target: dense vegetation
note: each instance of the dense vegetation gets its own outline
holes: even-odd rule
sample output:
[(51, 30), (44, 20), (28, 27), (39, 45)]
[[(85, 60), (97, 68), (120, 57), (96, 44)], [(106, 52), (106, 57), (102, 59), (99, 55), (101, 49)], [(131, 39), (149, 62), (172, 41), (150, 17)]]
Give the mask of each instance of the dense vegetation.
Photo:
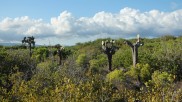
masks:
[[(29, 50), (22, 46), (18, 46), (8, 47), (0, 46), (0, 100), (4, 102), (10, 101), (27, 102), (25, 101), (38, 102), (36, 101), (45, 102), (85, 102), (132, 102), (136, 101), (149, 102), (182, 102), (182, 37), (164, 36), (159, 38), (148, 39), (144, 38), (142, 41), (144, 42), (144, 46), (139, 47), (139, 62), (134, 69), (132, 65), (131, 48), (124, 44), (124, 39), (117, 39), (115, 45), (119, 48), (113, 56), (112, 64), (113, 71), (108, 70), (107, 56), (103, 52), (101, 48), (101, 41), (105, 39), (99, 39), (93, 42), (79, 43), (74, 46), (67, 47), (62, 51), (63, 63), (62, 65), (58, 65), (58, 57), (56, 54), (56, 49), (52, 47), (37, 47), (33, 49), (32, 57), (29, 57)], [(135, 39), (129, 40), (134, 43)]]

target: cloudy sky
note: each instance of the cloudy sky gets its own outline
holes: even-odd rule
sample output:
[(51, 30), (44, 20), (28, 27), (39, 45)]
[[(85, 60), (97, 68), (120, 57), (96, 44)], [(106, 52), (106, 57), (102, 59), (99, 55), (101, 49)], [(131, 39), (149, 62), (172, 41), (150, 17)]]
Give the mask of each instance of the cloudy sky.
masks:
[(143, 37), (149, 37), (149, 38), (162, 36), (168, 34), (176, 36), (182, 35), (182, 0), (0, 0), (0, 43), (5, 42), (20, 42), (26, 36), (34, 36), (36, 39), (36, 43), (39, 44), (53, 45), (58, 43), (64, 45), (73, 45), (79, 42), (91, 41), (100, 38), (105, 38), (109, 37), (114, 38), (134, 38), (138, 33)]

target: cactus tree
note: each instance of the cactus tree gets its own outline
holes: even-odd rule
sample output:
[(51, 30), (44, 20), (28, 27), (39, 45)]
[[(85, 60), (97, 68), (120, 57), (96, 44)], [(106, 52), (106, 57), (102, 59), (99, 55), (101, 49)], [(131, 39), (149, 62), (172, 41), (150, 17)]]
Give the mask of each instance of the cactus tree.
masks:
[(35, 45), (35, 41), (33, 40), (36, 39), (32, 36), (33, 37), (24, 37), (23, 41), (22, 39), (22, 44), (24, 44), (28, 43), (29, 48), (30, 52), (30, 58), (32, 55), (32, 46), (34, 49)]
[(110, 41), (106, 40), (107, 41), (102, 41), (102, 49), (103, 49), (105, 54), (107, 54), (109, 66), (109, 71), (112, 71), (112, 55), (115, 54), (116, 50), (116, 47), (114, 45), (115, 41), (113, 40)]
[(59, 44), (56, 44), (55, 47), (57, 49), (57, 53), (59, 57), (59, 65), (63, 64), (62, 63), (62, 52), (64, 48)]
[(138, 48), (141, 46), (143, 46), (143, 44), (140, 40), (139, 34), (138, 36), (137, 34), (137, 39), (136, 43), (133, 44), (129, 41), (124, 41), (124, 43), (131, 47), (132, 51), (133, 65), (135, 68), (136, 66), (136, 65), (138, 62)]

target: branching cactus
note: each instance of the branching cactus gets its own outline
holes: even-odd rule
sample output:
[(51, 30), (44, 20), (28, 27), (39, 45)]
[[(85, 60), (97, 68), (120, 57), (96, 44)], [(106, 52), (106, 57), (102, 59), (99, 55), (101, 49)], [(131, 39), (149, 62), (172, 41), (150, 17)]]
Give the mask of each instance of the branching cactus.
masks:
[(131, 47), (132, 51), (132, 52), (133, 66), (136, 67), (136, 65), (138, 62), (138, 49), (139, 47), (144, 45), (144, 43), (142, 43), (139, 35), (137, 35), (137, 39), (136, 43), (132, 44), (130, 41), (124, 41), (124, 43)]
[(57, 48), (57, 53), (59, 57), (59, 65), (63, 64), (62, 63), (62, 51), (64, 50), (64, 46), (63, 48), (60, 44), (56, 44), (58, 45), (55, 45), (56, 50)]
[(36, 39), (32, 36), (33, 37), (24, 37), (23, 41), (22, 39), (22, 44), (24, 44), (28, 43), (29, 48), (30, 52), (30, 58), (32, 55), (32, 48), (36, 47), (35, 46), (35, 42), (34, 39)]
[(102, 41), (102, 48), (105, 54), (107, 55), (108, 59), (109, 67), (109, 71), (112, 71), (112, 55), (115, 54), (117, 48), (114, 46), (115, 41), (113, 40), (108, 41), (110, 40), (105, 40), (107, 41)]

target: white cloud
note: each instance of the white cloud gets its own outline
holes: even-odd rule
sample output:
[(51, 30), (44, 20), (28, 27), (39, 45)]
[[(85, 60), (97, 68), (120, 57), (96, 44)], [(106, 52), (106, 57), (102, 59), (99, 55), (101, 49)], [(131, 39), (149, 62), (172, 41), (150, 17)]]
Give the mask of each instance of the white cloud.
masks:
[(0, 38), (8, 41), (15, 40), (15, 41), (20, 39), (24, 37), (22, 36), (28, 36), (32, 35), (37, 36), (43, 36), (52, 35), (54, 30), (53, 30), (51, 25), (49, 24), (44, 23), (41, 18), (37, 20), (31, 19), (27, 16), (23, 16), (25, 17), (19, 17), (12, 19), (14, 18), (6, 18), (1, 21), (0, 22)]
[(61, 34), (64, 34), (70, 32), (72, 27), (71, 27), (74, 22), (71, 21), (74, 19), (71, 14), (72, 13), (70, 13), (66, 11), (63, 12), (60, 14), (61, 15), (56, 18), (54, 17), (55, 18), (51, 18), (51, 24), (54, 28), (55, 30), (55, 34), (59, 34), (57, 35)]
[(75, 18), (70, 12), (66, 11), (62, 12), (58, 17), (52, 17), (49, 22), (45, 22), (41, 19), (32, 19), (27, 16), (14, 18), (4, 18), (0, 23), (0, 41), (19, 41), (25, 36), (34, 36), (38, 39), (37, 41), (42, 44), (43, 43), (48, 44), (46, 39), (50, 39), (51, 41), (55, 40), (55, 43), (59, 43), (58, 39), (62, 40), (60, 42), (68, 45), (67, 41), (71, 44), (82, 41), (91, 40), (98, 38), (109, 37), (113, 37), (117, 38), (119, 37), (130, 38), (135, 36), (139, 33), (144, 37), (157, 37), (165, 34), (182, 35), (182, 9), (177, 10), (172, 12), (162, 12), (157, 10), (153, 10), (146, 12), (142, 12), (138, 10), (126, 7), (126, 8), (120, 10), (120, 12), (114, 14), (109, 12), (104, 12), (104, 11), (96, 13), (93, 17), (87, 17)]

